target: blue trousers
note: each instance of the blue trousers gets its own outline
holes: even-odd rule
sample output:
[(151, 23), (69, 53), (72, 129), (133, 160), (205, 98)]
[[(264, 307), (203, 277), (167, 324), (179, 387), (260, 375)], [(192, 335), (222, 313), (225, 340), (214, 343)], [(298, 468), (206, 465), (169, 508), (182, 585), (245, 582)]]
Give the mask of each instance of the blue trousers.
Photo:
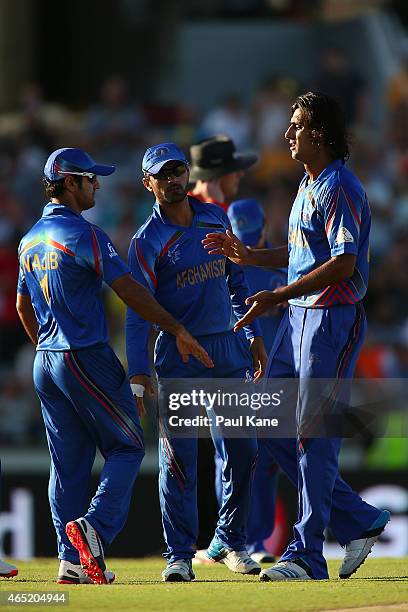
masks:
[[(185, 438), (170, 437), (166, 435), (159, 439), (159, 492), (164, 534), (167, 549), (164, 555), (168, 562), (192, 558), (195, 553), (198, 534), (197, 485), (197, 437)], [(222, 461), (222, 496), (215, 534), (228, 549), (243, 550), (246, 544), (246, 532), (250, 503), (253, 474), (257, 453), (257, 439), (244, 439), (222, 438), (212, 431), (214, 445)], [(188, 364), (182, 363), (173, 337), (163, 333), (158, 339), (155, 354), (155, 365), (159, 381), (167, 382), (163, 379), (192, 378), (245, 378), (248, 370), (252, 373), (253, 367), (248, 342), (242, 333), (225, 332), (227, 333), (198, 337), (199, 341), (209, 354), (216, 366), (212, 369), (208, 369), (195, 359), (190, 357)]]
[[(250, 509), (247, 528), (247, 551), (251, 554), (265, 549), (264, 542), (271, 534), (274, 528), (275, 518), (276, 499), (279, 470), (268, 441), (263, 438), (258, 438), (258, 456), (253, 479), (251, 504)], [(216, 451), (215, 456), (215, 489), (219, 507), (222, 502), (222, 460)]]
[(298, 429), (298, 439), (268, 439), (267, 443), (276, 460), (289, 477), (298, 486), (298, 518), (294, 526), (294, 538), (282, 556), (282, 561), (302, 557), (310, 566), (315, 579), (328, 579), (327, 565), (322, 553), (325, 528), (329, 525), (341, 546), (359, 537), (375, 522), (381, 511), (363, 501), (341, 478), (338, 471), (338, 458), (341, 442), (340, 438), (326, 437), (307, 437), (302, 434), (310, 424), (321, 416), (316, 409), (319, 403), (318, 384), (310, 390), (309, 379), (332, 379), (333, 389), (339, 379), (351, 379), (364, 337), (366, 325), (364, 312), (361, 304), (323, 309), (309, 309), (290, 305), (283, 318), (270, 354), (267, 376), (273, 378), (299, 378), (299, 388), (295, 404)]
[[(52, 516), (57, 535), (58, 557), (79, 564), (78, 552), (70, 543), (65, 532), (66, 523), (79, 517), (84, 516), (97, 531), (106, 548), (123, 527), (127, 518), (133, 485), (144, 455), (143, 437), (135, 404), (125, 372), (114, 352), (108, 345), (74, 351), (60, 352), (38, 351), (34, 363), (34, 383), (41, 405), (51, 459), (49, 487), (49, 499)], [(90, 478), (97, 447), (105, 459), (97, 491), (90, 502), (89, 497)]]

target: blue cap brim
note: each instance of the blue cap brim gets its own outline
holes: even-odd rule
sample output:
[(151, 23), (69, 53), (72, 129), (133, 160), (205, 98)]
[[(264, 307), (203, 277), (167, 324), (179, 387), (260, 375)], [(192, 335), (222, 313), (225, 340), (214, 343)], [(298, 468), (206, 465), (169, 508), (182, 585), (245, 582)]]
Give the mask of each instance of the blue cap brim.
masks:
[(86, 170), (88, 172), (95, 174), (99, 176), (107, 176), (113, 173), (116, 169), (116, 167), (114, 166), (98, 164)]
[(163, 160), (163, 159), (158, 162), (152, 166), (149, 170), (143, 170), (149, 174), (157, 174), (166, 163), (170, 161), (177, 161), (184, 164), (187, 168), (188, 164), (187, 161), (179, 158), (175, 158), (174, 156)]

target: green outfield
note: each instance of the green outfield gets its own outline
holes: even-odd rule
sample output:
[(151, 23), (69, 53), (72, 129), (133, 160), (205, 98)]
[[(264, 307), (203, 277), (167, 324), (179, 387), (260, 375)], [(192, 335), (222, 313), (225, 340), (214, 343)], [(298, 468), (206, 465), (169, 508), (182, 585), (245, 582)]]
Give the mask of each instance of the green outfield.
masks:
[[(197, 579), (191, 583), (161, 583), (160, 573), (163, 568), (163, 561), (157, 557), (138, 560), (109, 559), (109, 568), (116, 572), (117, 578), (113, 585), (57, 585), (54, 581), (58, 563), (49, 559), (37, 559), (28, 563), (18, 562), (19, 574), (17, 578), (8, 580), (3, 579), (0, 584), (0, 594), (6, 590), (29, 592), (58, 591), (70, 594), (69, 606), (55, 606), (60, 609), (73, 610), (129, 610), (187, 612), (219, 610), (223, 611), (265, 611), (269, 610), (297, 612), (377, 606), (376, 610), (408, 610), (408, 559), (368, 559), (356, 575), (348, 580), (339, 580), (337, 576), (338, 560), (329, 563), (332, 580), (315, 582), (263, 583), (256, 576), (246, 577), (234, 574), (220, 564), (195, 567)], [(19, 606), (2, 604), (0, 608), (6, 610), (23, 609)], [(28, 606), (36, 610), (56, 609), (38, 604)]]

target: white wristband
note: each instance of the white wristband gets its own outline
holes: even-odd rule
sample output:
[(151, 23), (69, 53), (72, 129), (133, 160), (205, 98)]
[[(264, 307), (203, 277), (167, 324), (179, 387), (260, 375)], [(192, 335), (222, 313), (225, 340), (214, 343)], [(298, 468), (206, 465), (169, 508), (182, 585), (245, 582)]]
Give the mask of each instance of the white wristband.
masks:
[(137, 397), (143, 397), (145, 389), (145, 388), (143, 385), (134, 383), (132, 383), (130, 384), (133, 395)]

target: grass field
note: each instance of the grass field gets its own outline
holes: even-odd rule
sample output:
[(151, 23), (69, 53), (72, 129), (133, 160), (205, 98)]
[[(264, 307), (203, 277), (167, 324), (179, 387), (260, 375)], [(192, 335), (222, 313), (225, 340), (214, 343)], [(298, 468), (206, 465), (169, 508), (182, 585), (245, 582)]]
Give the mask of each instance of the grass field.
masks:
[[(333, 610), (377, 606), (372, 610), (390, 612), (408, 610), (408, 559), (370, 559), (359, 569), (358, 573), (348, 580), (337, 579), (338, 560), (329, 563), (332, 579), (328, 581), (277, 583), (262, 583), (257, 576), (246, 577), (232, 573), (222, 565), (196, 566), (196, 580), (191, 583), (162, 583), (160, 573), (164, 565), (163, 560), (158, 558), (148, 558), (143, 560), (109, 559), (108, 567), (116, 572), (117, 578), (113, 585), (58, 585), (54, 582), (58, 564), (57, 560), (39, 559), (29, 562), (18, 562), (19, 574), (17, 578), (8, 580), (3, 579), (0, 584), (0, 591), (8, 590), (29, 592), (58, 591), (70, 594), (69, 606), (55, 606), (69, 611), (78, 610), (129, 610), (187, 612), (219, 610), (224, 611), (269, 611), (290, 612)], [(35, 604), (28, 607), (37, 610), (56, 609)], [(2, 605), (1, 610), (21, 609), (23, 607)]]

